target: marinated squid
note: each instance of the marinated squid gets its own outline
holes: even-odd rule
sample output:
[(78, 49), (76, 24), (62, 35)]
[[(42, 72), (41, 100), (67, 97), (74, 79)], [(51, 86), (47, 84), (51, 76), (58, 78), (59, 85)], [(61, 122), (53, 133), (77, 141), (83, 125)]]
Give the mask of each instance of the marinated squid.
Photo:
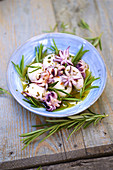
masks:
[[(48, 111), (52, 111), (61, 106), (62, 100), (60, 100), (59, 95), (61, 98), (66, 97), (72, 93), (74, 88), (78, 93), (82, 87), (83, 88), (86, 70), (88, 69), (88, 65), (82, 60), (81, 60), (77, 63), (76, 68), (73, 64), (70, 57), (69, 50), (69, 46), (65, 51), (59, 50), (59, 54), (58, 55), (54, 54), (50, 54), (48, 55), (44, 58), (42, 63), (36, 63), (30, 64), (30, 66), (27, 71), (28, 77), (30, 81), (30, 82), (27, 86), (22, 93), (25, 96), (33, 97), (38, 100), (39, 100), (45, 104), (46, 108)], [(54, 86), (50, 86), (54, 84)]]

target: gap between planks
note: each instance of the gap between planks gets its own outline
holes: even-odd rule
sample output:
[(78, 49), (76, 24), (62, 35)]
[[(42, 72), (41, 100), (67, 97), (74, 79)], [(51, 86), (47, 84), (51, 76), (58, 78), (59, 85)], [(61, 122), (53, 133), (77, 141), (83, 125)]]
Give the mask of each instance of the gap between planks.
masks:
[[(88, 148), (87, 155), (86, 154), (82, 154), (84, 153), (83, 149), (79, 149), (81, 150), (75, 151), (77, 152), (76, 157), (73, 157), (69, 159), (65, 159), (65, 160), (60, 159), (60, 154), (47, 155), (46, 158), (46, 160), (44, 156), (42, 156), (38, 157), (38, 156), (30, 158), (26, 158), (18, 160), (16, 160), (0, 163), (0, 168), (6, 170), (6, 169), (9, 170), (14, 170), (26, 168), (28, 169), (29, 168), (34, 168), (40, 166), (48, 166), (58, 164), (71, 162), (79, 160), (87, 159), (98, 158), (109, 156), (112, 156), (113, 154), (113, 144), (110, 145), (106, 145), (95, 147)], [(72, 152), (71, 150), (70, 155)]]

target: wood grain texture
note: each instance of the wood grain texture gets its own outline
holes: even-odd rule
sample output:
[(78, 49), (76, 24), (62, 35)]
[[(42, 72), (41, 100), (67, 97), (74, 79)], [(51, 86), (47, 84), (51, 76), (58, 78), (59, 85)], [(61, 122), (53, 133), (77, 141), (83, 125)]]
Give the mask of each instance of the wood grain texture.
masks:
[[(55, 25), (55, 20), (53, 11), (52, 6), (50, 0), (46, 1), (47, 0), (29, 0), (31, 1), (26, 0), (20, 1), (21, 0), (16, 0), (4, 1), (6, 0), (0, 2), (0, 83), (0, 87), (3, 87), (7, 89), (6, 75), (7, 67), (8, 62), (12, 52), (20, 45), (24, 43), (28, 39), (38, 34), (42, 33), (43, 30), (47, 30), (51, 24)], [(44, 155), (62, 152), (64, 152), (61, 135), (60, 133), (56, 134), (52, 137), (48, 139), (44, 142), (38, 145), (39, 141), (35, 141), (30, 145), (23, 151), (22, 150), (23, 145), (20, 139), (19, 135), (26, 132), (32, 131), (32, 125), (37, 124), (44, 121), (45, 118), (33, 114), (22, 107), (11, 97), (7, 95), (3, 96), (0, 96), (0, 161), (7, 161), (30, 157), (37, 155)]]
[[(6, 73), (8, 61), (15, 48), (31, 37), (41, 33), (44, 30), (48, 30), (50, 25), (54, 26), (56, 22), (55, 17), (59, 25), (63, 21), (70, 24), (70, 30), (76, 27), (76, 34), (83, 37), (86, 36), (95, 36), (103, 32), (102, 41), (103, 51), (100, 52), (105, 62), (107, 70), (107, 75), (108, 75), (106, 87), (103, 93), (99, 99), (91, 108), (96, 112), (109, 114), (109, 117), (108, 117), (95, 127), (93, 125), (85, 130), (82, 130), (71, 136), (70, 140), (67, 142), (67, 138), (72, 129), (70, 131), (64, 130), (54, 135), (42, 143), (40, 144), (37, 140), (30, 145), (23, 151), (21, 150), (23, 145), (20, 141), (19, 134), (34, 130), (31, 126), (45, 121), (45, 118), (35, 115), (23, 108), (11, 97), (6, 95), (4, 96), (0, 96), (0, 163), (1, 161), (0, 168), (4, 169), (25, 168), (35, 167), (41, 165), (47, 165), (76, 160), (83, 158), (113, 154), (113, 69), (112, 65), (113, 59), (112, 53), (113, 45), (113, 40), (112, 35), (113, 27), (113, 1), (111, 0), (74, 0), (52, 0), (54, 1), (46, 0), (22, 0), (24, 1), (16, 0), (5, 1), (0, 1), (0, 77), (1, 87), (7, 88)], [(77, 26), (78, 21), (82, 18), (91, 26), (93, 31), (91, 34), (88, 30), (83, 30)], [(54, 12), (53, 10), (52, 3), (54, 7)], [(7, 162), (5, 161), (12, 161), (13, 162)]]
[[(88, 148), (97, 146), (108, 145), (112, 144), (113, 140), (113, 108), (113, 89), (112, 68), (113, 70), (112, 63), (113, 60), (112, 55), (112, 49), (113, 45), (112, 40), (112, 26), (113, 22), (111, 18), (112, 18), (113, 1), (89, 0), (83, 0), (79, 1), (79, 0), (74, 1), (66, 0), (62, 0), (62, 3), (60, 3), (60, 0), (54, 0), (53, 3), (54, 8), (58, 25), (60, 25), (62, 21), (63, 22), (68, 23), (70, 26), (69, 31), (72, 31), (73, 28), (76, 27), (76, 33), (77, 35), (83, 37), (92, 36), (97, 36), (102, 32), (104, 32), (102, 37), (102, 41), (103, 51), (101, 52), (99, 51), (101, 54), (106, 64), (107, 70), (107, 75), (108, 75), (106, 87), (103, 93), (96, 103), (90, 108), (96, 112), (101, 113), (106, 112), (104, 113), (109, 114), (109, 117), (107, 118), (95, 127), (92, 125), (88, 128), (85, 130), (82, 129), (81, 133), (82, 133), (83, 142), (86, 154), (88, 153)], [(92, 32), (87, 31), (89, 30), (82, 30), (84, 29), (78, 27), (78, 22), (79, 22), (82, 17), (90, 26), (92, 30), (95, 30)], [(69, 136), (69, 132), (67, 132), (63, 131), (64, 135), (63, 136), (64, 145), (66, 153), (67, 154), (71, 157), (71, 155), (67, 153), (71, 150), (75, 151), (75, 148), (73, 147), (73, 149), (69, 143), (67, 148), (67, 144), (65, 136)], [(77, 138), (81, 144), (81, 136), (79, 139), (77, 135)], [(75, 140), (76, 134), (72, 136)], [(74, 146), (74, 140), (72, 140), (73, 145)]]
[[(69, 163), (65, 163), (54, 165), (53, 165), (42, 167), (43, 170), (65, 170), (63, 169), (68, 170), (101, 170), (105, 169), (108, 170), (112, 170), (113, 168), (113, 156), (109, 156), (111, 157), (106, 157), (93, 159), (89, 159), (74, 161)], [(37, 170), (36, 168), (34, 169), (28, 169), (31, 170)]]
[[(76, 150), (76, 154), (72, 154), (75, 152), (71, 151), (70, 150), (70, 155), (73, 155), (73, 157), (65, 157), (65, 153), (60, 153), (49, 155), (36, 156), (31, 158), (17, 159), (19, 160), (8, 161), (0, 163), (0, 168), (4, 170), (9, 170), (26, 169), (33, 168), (41, 166), (42, 167), (49, 169), (50, 168), (51, 170), (51, 164), (53, 168), (55, 166), (53, 165), (60, 167), (58, 166), (62, 165), (66, 163), (68, 166), (70, 162), (86, 159), (97, 158), (101, 157), (112, 156), (113, 154), (113, 144), (111, 145), (105, 145), (94, 147), (88, 148), (88, 151), (86, 155), (83, 149)], [(62, 157), (62, 155), (65, 159), (63, 161)]]

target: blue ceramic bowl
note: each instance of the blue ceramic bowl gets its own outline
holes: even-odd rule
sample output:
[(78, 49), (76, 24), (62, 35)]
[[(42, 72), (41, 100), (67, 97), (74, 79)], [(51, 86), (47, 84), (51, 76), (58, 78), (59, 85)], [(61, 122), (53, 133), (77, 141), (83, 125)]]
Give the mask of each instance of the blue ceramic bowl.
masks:
[[(90, 43), (83, 39), (77, 36), (61, 33), (51, 33), (49, 34), (44, 34), (37, 36), (34, 37), (29, 40), (24, 44), (17, 49), (12, 55), (9, 62), (7, 73), (8, 86), (11, 93), (18, 102), (25, 108), (34, 113), (38, 115), (50, 117), (65, 117), (79, 113), (83, 111), (92, 105), (99, 97), (102, 93), (104, 89), (106, 81), (106, 70), (105, 65), (99, 53), (98, 52)], [(59, 111), (49, 112), (45, 110), (47, 109), (41, 108), (32, 108), (29, 104), (22, 100), (24, 97), (21, 93), (23, 89), (22, 86), (20, 79), (12, 63), (10, 62), (12, 61), (17, 64), (19, 64), (22, 56), (23, 54), (25, 57), (25, 65), (29, 64), (35, 56), (35, 46), (37, 46), (41, 43), (44, 45), (45, 49), (53, 44), (52, 39), (54, 38), (55, 41), (58, 48), (63, 50), (70, 46), (70, 53), (75, 54), (76, 54), (82, 45), (83, 43), (84, 49), (85, 50), (90, 50), (83, 56), (83, 60), (88, 64), (93, 76), (101, 78), (97, 80), (92, 84), (100, 87), (95, 89), (90, 90), (90, 92), (84, 101), (83, 101), (75, 106)]]

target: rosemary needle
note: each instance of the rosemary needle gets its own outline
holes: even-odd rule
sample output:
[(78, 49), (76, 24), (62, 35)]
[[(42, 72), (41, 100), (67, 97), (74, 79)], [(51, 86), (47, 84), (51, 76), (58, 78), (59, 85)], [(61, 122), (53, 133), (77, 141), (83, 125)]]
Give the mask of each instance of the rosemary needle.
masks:
[(92, 31), (87, 23), (86, 23), (82, 18), (78, 24), (78, 26), (84, 29), (86, 29), (90, 31), (91, 33)]
[(35, 125), (32, 127), (40, 127), (41, 129), (36, 130), (32, 132), (26, 133), (19, 136), (22, 137), (26, 137), (22, 139), (23, 143), (25, 144), (23, 150), (26, 147), (34, 140), (47, 132), (49, 133), (39, 142), (42, 142), (55, 133), (59, 131), (64, 128), (68, 130), (69, 129), (72, 127), (74, 128), (70, 134), (69, 135), (67, 139), (68, 140), (72, 134), (76, 132), (83, 127), (84, 129), (88, 127), (89, 125), (93, 123), (95, 125), (104, 118), (109, 116), (104, 114), (106, 113), (100, 114), (95, 113), (90, 110), (88, 110), (89, 112), (79, 114), (79, 115), (70, 116), (67, 118), (61, 119), (57, 119), (47, 120), (45, 121), (49, 123), (39, 125)]
[(2, 94), (6, 93), (10, 95), (11, 95), (8, 91), (2, 88), (0, 88), (0, 94)]

